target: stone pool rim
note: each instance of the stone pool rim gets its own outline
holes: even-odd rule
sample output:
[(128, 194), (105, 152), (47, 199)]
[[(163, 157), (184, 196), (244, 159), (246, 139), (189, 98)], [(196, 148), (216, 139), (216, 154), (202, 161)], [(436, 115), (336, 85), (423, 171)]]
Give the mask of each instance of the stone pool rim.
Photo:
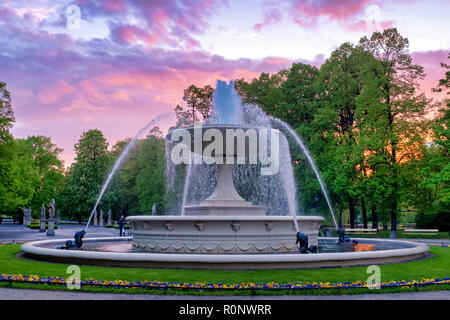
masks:
[[(97, 251), (63, 250), (41, 247), (43, 245), (54, 244), (63, 245), (68, 239), (58, 239), (34, 241), (23, 244), (21, 248), (26, 257), (43, 261), (84, 265), (139, 268), (201, 269), (237, 270), (254, 269), (303, 269), (329, 267), (345, 267), (377, 264), (400, 263), (426, 258), (429, 248), (427, 244), (404, 240), (375, 239), (371, 238), (351, 238), (355, 240), (379, 242), (392, 242), (412, 245), (414, 247), (374, 251), (307, 254), (294, 254), (290, 253), (284, 254), (210, 254), (166, 253), (148, 253), (144, 252), (134, 253), (104, 252)], [(85, 238), (83, 242), (114, 241), (128, 241), (133, 237), (99, 237), (97, 238)], [(322, 237), (326, 240), (337, 240), (333, 237)]]

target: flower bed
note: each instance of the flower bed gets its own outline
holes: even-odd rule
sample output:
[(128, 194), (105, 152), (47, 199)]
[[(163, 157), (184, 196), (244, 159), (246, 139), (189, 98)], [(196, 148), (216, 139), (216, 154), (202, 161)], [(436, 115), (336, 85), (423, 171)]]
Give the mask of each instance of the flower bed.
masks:
[[(146, 281), (106, 280), (101, 280), (90, 279), (80, 282), (81, 287), (93, 287), (114, 288), (121, 289), (126, 288), (159, 289), (202, 290), (293, 290), (291, 291), (302, 290), (345, 289), (367, 289), (372, 285), (362, 281), (350, 282), (340, 282), (336, 283), (324, 282), (288, 283), (282, 284), (273, 282), (265, 283), (257, 283), (247, 282), (230, 284), (218, 283), (197, 282), (193, 283), (182, 282)], [(40, 277), (36, 275), (8, 274), (0, 274), (0, 282), (19, 283), (66, 285), (68, 279), (61, 277)], [(439, 285), (450, 285), (450, 278), (446, 277), (444, 278), (430, 278), (418, 280), (404, 280), (381, 282), (380, 288), (386, 288), (423, 287)], [(0, 242), (0, 246), (6, 245), (21, 244), (25, 241), (8, 241), (6, 242)], [(443, 244), (432, 246), (449, 247), (448, 245)]]
[[(370, 288), (372, 285), (361, 281), (351, 283), (349, 282), (332, 283), (326, 282), (314, 283), (293, 283), (281, 284), (272, 282), (270, 283), (245, 283), (235, 284), (213, 283), (200, 282), (192, 283), (184, 283), (156, 281), (125, 281), (121, 280), (107, 281), (89, 279), (85, 281), (80, 281), (80, 286), (85, 287), (100, 287), (123, 288), (165, 289), (216, 290), (301, 290), (324, 289), (347, 289)], [(37, 275), (7, 274), (0, 274), (0, 282), (44, 284), (51, 284), (64, 285), (67, 283), (67, 279), (60, 277), (38, 277)], [(446, 285), (450, 284), (450, 277), (442, 279), (406, 280), (382, 282), (379, 286), (383, 288), (421, 287), (437, 285)], [(75, 285), (75, 278), (71, 281)]]

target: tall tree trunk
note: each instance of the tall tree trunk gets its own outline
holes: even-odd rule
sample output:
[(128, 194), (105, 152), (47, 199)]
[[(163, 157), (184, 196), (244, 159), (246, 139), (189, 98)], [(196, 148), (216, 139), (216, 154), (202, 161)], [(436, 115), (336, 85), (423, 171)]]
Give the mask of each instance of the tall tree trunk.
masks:
[(395, 194), (394, 196), (394, 202), (392, 206), (391, 213), (391, 231), (397, 231), (397, 199)]
[(367, 216), (367, 212), (366, 208), (365, 201), (363, 198), (361, 201), (362, 215), (364, 228), (367, 229), (368, 227)]
[(24, 214), (22, 210), (19, 210), (18, 213), (18, 223), (22, 225), (24, 221)]
[(339, 212), (339, 219), (338, 223), (339, 227), (342, 227), (342, 217), (343, 207), (340, 207)]
[(372, 228), (377, 229), (378, 229), (378, 215), (376, 211), (376, 206), (374, 205), (373, 204), (371, 208), (372, 216)]
[(350, 199), (349, 202), (350, 218), (350, 228), (355, 228), (355, 207), (354, 203), (352, 199)]

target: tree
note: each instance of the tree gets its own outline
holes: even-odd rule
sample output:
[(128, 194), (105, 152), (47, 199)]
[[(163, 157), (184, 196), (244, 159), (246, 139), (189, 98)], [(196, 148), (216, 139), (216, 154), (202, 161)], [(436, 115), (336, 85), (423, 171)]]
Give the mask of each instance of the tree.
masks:
[[(334, 199), (341, 208), (347, 203), (350, 214), (350, 226), (354, 229), (356, 216), (356, 207), (362, 194), (359, 182), (365, 171), (363, 159), (363, 153), (359, 145), (359, 133), (355, 116), (357, 106), (356, 102), (362, 88), (362, 66), (372, 58), (367, 52), (349, 43), (345, 43), (333, 52), (328, 60), (321, 66), (319, 75), (316, 82), (316, 90), (320, 106), (314, 110), (313, 117), (314, 121), (310, 127), (312, 131), (312, 151), (316, 155), (317, 161), (329, 188), (334, 195)], [(365, 211), (365, 201), (363, 197), (361, 202), (363, 214)], [(364, 219), (365, 225), (367, 225), (367, 219)]]
[[(126, 167), (132, 155), (136, 152), (136, 148), (133, 148), (129, 153), (128, 157), (124, 159), (121, 167), (111, 180), (109, 185), (105, 192), (100, 205), (104, 210), (104, 211), (111, 210), (113, 215), (114, 219), (118, 220), (121, 215), (126, 215), (130, 200), (134, 198), (128, 189), (124, 177), (124, 167)], [(127, 137), (127, 139), (118, 141), (113, 147), (109, 154), (110, 156), (110, 166), (111, 168), (131, 139)]]
[(433, 131), (433, 141), (427, 143), (423, 149), (423, 158), (418, 161), (411, 176), (414, 182), (413, 187), (410, 191), (411, 197), (411, 201), (418, 209), (418, 214), (416, 220), (418, 226), (426, 228), (437, 228), (442, 231), (450, 231), (450, 157), (449, 146), (450, 130), (449, 126), (450, 120), (450, 87), (449, 83), (450, 75), (450, 66), (441, 62), (441, 66), (446, 69), (445, 78), (441, 79), (438, 85), (433, 91), (438, 92), (445, 92), (446, 95), (443, 100), (438, 102), (438, 113), (435, 119), (432, 120), (431, 127)]
[(74, 148), (76, 153), (76, 158), (69, 171), (67, 179), (66, 189), (64, 193), (64, 202), (67, 203), (66, 211), (72, 216), (77, 218), (81, 224), (82, 219), (88, 217), (98, 196), (110, 165), (110, 160), (107, 148), (108, 144), (101, 131), (94, 129), (83, 133), (79, 141), (75, 144)]
[(137, 160), (141, 169), (136, 178), (136, 194), (139, 200), (139, 205), (142, 212), (150, 213), (155, 203), (159, 212), (163, 211), (165, 207), (165, 179), (164, 175), (165, 169), (165, 142), (162, 133), (158, 127), (154, 127), (150, 132), (146, 138), (142, 141)]
[(35, 195), (37, 186), (39, 186), (39, 174), (34, 164), (33, 153), (32, 149), (26, 139), (15, 139), (16, 149), (16, 153), (14, 163), (14, 176), (16, 177), (15, 194), (18, 199), (18, 208), (20, 211), (19, 218), (24, 214), (22, 210), (26, 207), (31, 207), (32, 200)]
[(31, 165), (37, 176), (33, 186), (34, 192), (33, 196), (30, 202), (31, 207), (34, 212), (39, 212), (40, 208), (42, 204), (47, 204), (60, 193), (64, 180), (64, 167), (60, 155), (63, 150), (52, 143), (51, 138), (43, 136), (31, 136), (24, 140), (18, 139), (24, 148), (29, 148), (29, 154), (27, 155), (24, 149), (22, 155), (24, 161), (31, 154), (32, 163)]
[(11, 104), (11, 97), (9, 92), (6, 87), (6, 82), (0, 82), (0, 138), (3, 143), (3, 135), (9, 132), (13, 125), (15, 119)]
[(211, 86), (207, 85), (203, 87), (199, 87), (192, 85), (185, 89), (183, 99), (187, 104), (186, 111), (182, 106), (178, 105), (175, 107), (175, 111), (177, 119), (179, 123), (184, 123), (184, 125), (193, 125), (195, 121), (201, 121), (206, 119), (210, 117), (212, 106), (212, 102), (214, 89)]
[(410, 159), (414, 159), (420, 155), (423, 144), (424, 126), (422, 119), (428, 101), (423, 94), (417, 94), (418, 81), (424, 78), (423, 67), (412, 64), (412, 59), (408, 51), (409, 40), (401, 36), (395, 28), (383, 30), (383, 32), (374, 32), (370, 38), (364, 37), (360, 40), (360, 46), (372, 54), (377, 59), (366, 67), (364, 87), (358, 99), (358, 104), (361, 121), (359, 127), (363, 141), (364, 149), (370, 156), (368, 160), (371, 170), (379, 177), (383, 177), (388, 183), (389, 189), (385, 190), (386, 200), (390, 207), (391, 225), (391, 230), (396, 232), (397, 226), (401, 185), (401, 165)]
[(11, 104), (11, 97), (9, 92), (6, 87), (6, 83), (0, 81), (0, 204), (1, 202), (0, 212), (7, 212), (5, 213), (16, 211), (19, 207), (21, 203), (18, 203), (15, 191), (17, 183), (14, 166), (14, 161), (16, 153), (16, 148), (13, 136), (11, 135), (9, 130), (11, 129), (15, 120)]
[(265, 112), (276, 117), (280, 116), (278, 110), (280, 106), (280, 103), (283, 99), (283, 94), (280, 88), (281, 84), (284, 82), (287, 71), (283, 70), (273, 75), (266, 73), (261, 73), (260, 78), (255, 78), (248, 84), (243, 78), (234, 81), (235, 87), (243, 103), (254, 104), (258, 105)]

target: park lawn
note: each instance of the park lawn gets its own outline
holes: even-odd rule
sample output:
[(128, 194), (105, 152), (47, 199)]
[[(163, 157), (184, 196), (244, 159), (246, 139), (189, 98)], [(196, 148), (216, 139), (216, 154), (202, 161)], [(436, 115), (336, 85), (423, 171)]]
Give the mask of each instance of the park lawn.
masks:
[[(120, 268), (116, 267), (81, 266), (81, 279), (110, 280), (123, 280), (132, 281), (139, 280), (195, 283), (196, 282), (221, 283), (244, 283), (251, 282), (255, 283), (268, 282), (286, 283), (293, 282), (299, 283), (312, 282), (350, 282), (361, 281), (365, 282), (369, 275), (366, 273), (367, 267), (362, 266), (358, 267), (289, 270), (249, 270), (235, 271), (213, 270), (173, 269)], [(393, 280), (420, 280), (426, 278), (445, 278), (450, 276), (450, 248), (440, 247), (431, 247), (430, 251), (434, 256), (429, 259), (400, 264), (380, 265), (382, 282)], [(40, 277), (68, 277), (67, 270), (67, 264), (63, 264), (37, 261), (19, 258), (15, 256), (20, 252), (20, 245), (8, 245), (0, 247), (0, 273), (9, 274), (36, 275)]]
[[(419, 236), (415, 235), (403, 235), (403, 229), (399, 229), (397, 232), (397, 238), (412, 239), (446, 239), (444, 240), (450, 239), (450, 233), (445, 231), (439, 231), (437, 235), (438, 236), (428, 235), (423, 235)], [(389, 239), (390, 237), (390, 230), (385, 230), (379, 229), (376, 234), (363, 234), (365, 233), (358, 234), (354, 234), (350, 235), (351, 237), (360, 238), (385, 238)], [(337, 232), (333, 232), (334, 237), (338, 237)]]

